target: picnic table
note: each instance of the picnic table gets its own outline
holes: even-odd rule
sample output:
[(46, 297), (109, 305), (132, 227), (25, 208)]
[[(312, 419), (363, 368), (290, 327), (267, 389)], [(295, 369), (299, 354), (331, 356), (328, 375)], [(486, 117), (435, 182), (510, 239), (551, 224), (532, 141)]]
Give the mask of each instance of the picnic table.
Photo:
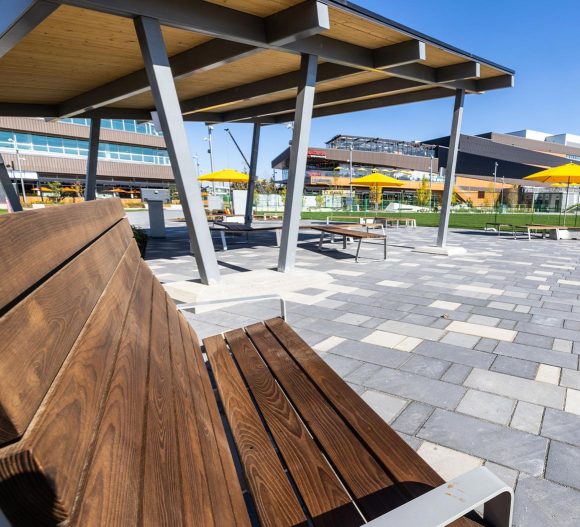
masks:
[(382, 222), (387, 227), (389, 223), (396, 226), (399, 229), (400, 223), (404, 223), (406, 228), (411, 227), (416, 229), (416, 218), (402, 217), (394, 216), (396, 217), (375, 217), (374, 220), (376, 222)]
[(349, 238), (359, 240), (355, 257), (357, 264), (362, 241), (370, 239), (379, 239), (383, 240), (384, 246), (384, 259), (387, 260), (387, 238), (386, 234), (381, 234), (371, 233), (367, 231), (358, 231), (354, 228), (362, 225), (352, 224), (347, 227), (343, 226), (325, 225), (311, 225), (312, 229), (320, 232), (319, 249), (321, 252), (325, 234), (331, 235), (331, 242), (336, 235), (341, 236), (343, 241), (343, 249), (346, 249)]

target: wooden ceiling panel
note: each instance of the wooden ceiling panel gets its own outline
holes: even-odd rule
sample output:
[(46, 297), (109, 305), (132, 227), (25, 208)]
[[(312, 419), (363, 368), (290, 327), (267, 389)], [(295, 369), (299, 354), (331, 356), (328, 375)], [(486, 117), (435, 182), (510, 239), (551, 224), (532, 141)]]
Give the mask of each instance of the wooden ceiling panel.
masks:
[(208, 2), (251, 14), (256, 16), (265, 17), (302, 2), (304, 0), (206, 0)]
[[(142, 68), (143, 64), (132, 20), (88, 10), (66, 6), (62, 6), (21, 41), (16, 47), (0, 60), (0, 102), (41, 103), (58, 103)], [(178, 53), (206, 41), (208, 37), (181, 30), (163, 27), (163, 31), (169, 56)]]

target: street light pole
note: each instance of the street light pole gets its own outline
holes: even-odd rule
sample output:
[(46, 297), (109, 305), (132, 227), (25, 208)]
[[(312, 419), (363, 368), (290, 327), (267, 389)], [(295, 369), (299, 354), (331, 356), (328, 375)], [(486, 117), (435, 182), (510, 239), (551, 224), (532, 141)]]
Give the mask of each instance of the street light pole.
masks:
[(350, 145), (349, 162), (349, 167), (350, 189), (350, 210), (352, 213), (353, 209), (353, 187), (352, 183), (353, 175), (353, 153), (354, 145), (352, 144)]
[(13, 138), (8, 139), (9, 142), (13, 143), (15, 149), (16, 155), (17, 164), (20, 180), (23, 199), (24, 203), (27, 203), (23, 178), (23, 175), (21, 167), (21, 159), (17, 145), (16, 136), (17, 135), (13, 134)]
[(213, 156), (212, 143), (212, 135), (213, 127), (214, 126), (208, 125), (208, 136), (206, 139), (208, 142), (208, 147), (209, 145), (208, 151), (210, 159), (210, 165), (211, 171), (213, 174), (214, 170)]

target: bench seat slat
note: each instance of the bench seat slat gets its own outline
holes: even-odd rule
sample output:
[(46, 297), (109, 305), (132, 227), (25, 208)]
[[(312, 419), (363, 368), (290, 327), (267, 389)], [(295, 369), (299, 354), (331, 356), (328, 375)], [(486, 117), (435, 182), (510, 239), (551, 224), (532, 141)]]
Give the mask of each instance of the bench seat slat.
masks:
[(215, 525), (219, 527), (226, 526), (249, 527), (250, 523), (245, 502), (241, 490), (230, 449), (209, 377), (207, 369), (197, 337), (183, 315), (179, 314), (180, 327), (186, 350), (185, 359), (190, 377), (194, 406), (197, 414), (196, 423), (201, 443), (206, 473)]
[[(21, 436), (35, 413), (113, 273), (132, 238), (132, 233), (127, 223), (123, 222), (118, 224), (8, 311), (0, 320), (0, 380), (0, 444)], [(23, 328), (24, 323), (29, 329)]]
[(124, 217), (124, 211), (119, 199), (110, 199), (41, 209), (30, 212), (13, 213), (0, 216), (0, 228), (2, 232), (0, 247), (0, 268), (2, 277), (11, 277), (4, 281), (0, 290), (0, 306), (4, 306), (11, 302), (45, 276), (48, 270), (56, 268), (102, 233)]
[[(30, 514), (28, 524), (40, 524), (53, 523), (70, 518), (80, 477), (88, 456), (101, 404), (106, 392), (112, 369), (136, 275), (139, 254), (135, 245), (130, 245), (93, 313), (62, 371), (33, 422), (21, 440), (0, 450), (0, 479), (2, 487), (0, 494), (0, 506), (4, 511), (19, 510), (15, 515)], [(34, 459), (34, 464), (43, 470), (28, 485), (25, 492), (20, 492), (16, 484), (23, 475), (26, 458)], [(109, 349), (111, 353), (103, 353), (102, 349)], [(49, 474), (50, 482), (44, 475)]]
[[(405, 490), (413, 498), (444, 483), (443, 479), (406, 444), (403, 439), (376, 414), (312, 349), (287, 323), (279, 318), (267, 320), (265, 324), (284, 347), (287, 352), (318, 387), (359, 436), (389, 471), (398, 482), (414, 482), (405, 486)], [(471, 521), (463, 518), (453, 523), (454, 527), (474, 525)]]
[(290, 400), (333, 464), (363, 513), (368, 518), (374, 518), (406, 502), (407, 498), (393, 483), (389, 476), (324, 397), (263, 324), (259, 323), (245, 328), (248, 335)]
[(150, 358), (147, 411), (144, 457), (144, 491), (142, 520), (143, 525), (170, 526), (182, 524), (182, 500), (190, 498), (181, 492), (180, 466), (178, 456), (172, 381), (172, 371), (165, 290), (156, 279), (153, 284), (153, 292), (150, 339)]
[(283, 527), (306, 526), (307, 520), (267, 434), (262, 424), (247, 390), (222, 337), (218, 335), (204, 340), (205, 349), (212, 366), (221, 398), (223, 402), (228, 419), (260, 520), (263, 527)]
[(316, 526), (328, 525), (340, 519), (340, 525), (345, 527), (362, 525), (363, 520), (341, 483), (302, 423), (243, 330), (239, 329), (225, 334), (226, 340), (254, 397), (286, 464)]
[(138, 283), (125, 324), (113, 375), (99, 428), (96, 435), (95, 450), (89, 466), (84, 490), (79, 500), (79, 509), (73, 525), (92, 526), (104, 525), (112, 527), (138, 525), (142, 496), (142, 476), (141, 459), (145, 413), (146, 386), (149, 357), (149, 342), (153, 277), (148, 267), (141, 261)]

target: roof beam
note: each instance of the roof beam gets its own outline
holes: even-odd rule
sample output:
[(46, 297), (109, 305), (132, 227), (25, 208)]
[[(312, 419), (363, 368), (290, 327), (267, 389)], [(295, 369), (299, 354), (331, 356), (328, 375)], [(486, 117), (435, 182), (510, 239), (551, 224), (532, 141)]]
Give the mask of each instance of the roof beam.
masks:
[[(181, 102), (182, 112), (186, 114), (204, 109), (209, 109), (240, 101), (287, 90), (298, 87), (299, 71), (292, 71), (287, 73), (282, 74), (232, 88), (186, 100)], [(359, 72), (357, 69), (332, 63), (319, 64), (318, 70), (317, 81), (322, 82), (342, 77)]]
[[(178, 54), (170, 58), (170, 64), (174, 78), (178, 79), (199, 72), (208, 70), (238, 59), (256, 51), (259, 48), (235, 42), (214, 39)], [(70, 99), (60, 104), (58, 118), (72, 117), (96, 108), (114, 103), (149, 90), (149, 82), (145, 69), (142, 69)]]
[(56, 105), (29, 104), (9, 103), (0, 103), (0, 116), (7, 117), (34, 117), (53, 118), (57, 116), (58, 109)]
[(316, 0), (307, 0), (280, 13), (264, 18), (201, 0), (165, 0), (161, 2), (157, 0), (58, 0), (62, 3), (106, 12), (132, 18), (137, 15), (157, 19), (161, 24), (209, 35), (215, 37), (261, 47), (280, 46), (301, 38), (305, 35), (311, 35), (329, 29), (328, 6)]
[[(421, 86), (418, 82), (395, 78), (387, 78), (382, 80), (316, 93), (314, 101), (315, 106), (337, 103), (345, 100), (384, 94), (400, 90)], [(238, 121), (254, 117), (260, 117), (294, 110), (295, 104), (295, 98), (292, 98), (224, 113), (223, 118), (224, 122)]]
[(492, 77), (478, 80), (476, 84), (477, 87), (477, 91), (481, 92), (486, 91), (505, 88), (510, 88), (514, 87), (514, 83), (515, 79), (514, 75), (499, 75), (501, 76)]
[(472, 79), (477, 79), (480, 75), (480, 64), (476, 62), (471, 61), (446, 67), (435, 68), (419, 63), (415, 63), (402, 66), (398, 66), (387, 70), (389, 74), (426, 84), (441, 85), (446, 88), (454, 90), (460, 87), (463, 89), (476, 90), (476, 83), (474, 83), (467, 89), (464, 84), (460, 86), (454, 83)]
[(32, 30), (49, 16), (53, 12), (59, 7), (58, 4), (41, 0), (42, 1), (26, 0), (3, 0), (0, 5), (1, 9), (0, 26), (0, 58), (6, 54)]
[(418, 40), (411, 40), (383, 47), (373, 51), (374, 68), (381, 69), (413, 63), (422, 60), (426, 60), (426, 47), (425, 43)]
[(480, 77), (480, 64), (477, 62), (469, 61), (463, 63), (437, 68), (436, 73), (436, 81), (439, 83), (452, 82), (458, 80), (472, 79)]

